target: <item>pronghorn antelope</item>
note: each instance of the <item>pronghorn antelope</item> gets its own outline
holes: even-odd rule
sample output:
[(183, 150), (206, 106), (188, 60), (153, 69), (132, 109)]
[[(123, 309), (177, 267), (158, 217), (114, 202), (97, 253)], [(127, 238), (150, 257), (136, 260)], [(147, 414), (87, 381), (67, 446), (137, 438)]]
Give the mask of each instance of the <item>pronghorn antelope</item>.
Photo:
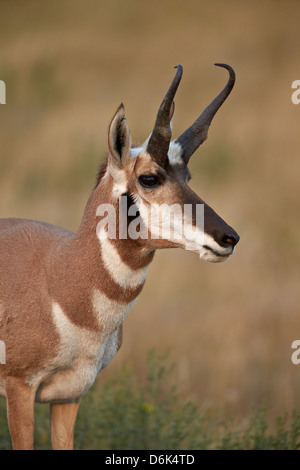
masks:
[[(132, 147), (130, 131), (125, 116), (124, 105), (120, 105), (110, 124), (108, 132), (108, 154), (106, 162), (99, 172), (96, 185), (88, 201), (79, 227), (75, 233), (43, 222), (13, 218), (0, 220), (0, 256), (2, 272), (0, 279), (0, 339), (5, 346), (6, 363), (0, 365), (0, 395), (6, 397), (9, 427), (14, 449), (33, 449), (34, 402), (49, 403), (51, 411), (51, 436), (53, 449), (72, 449), (74, 424), (80, 400), (94, 382), (100, 371), (109, 364), (121, 345), (123, 321), (143, 287), (148, 267), (158, 248), (181, 247), (198, 253), (202, 259), (213, 262), (225, 261), (232, 253), (239, 239), (239, 235), (188, 187), (190, 175), (187, 165), (191, 156), (206, 138), (211, 121), (233, 88), (235, 77), (233, 69), (225, 64), (215, 64), (229, 71), (229, 79), (224, 89), (180, 137), (171, 142), (171, 121), (174, 110), (174, 97), (182, 76), (182, 67), (178, 64), (175, 76), (160, 106), (152, 133), (141, 147)], [(101, 207), (109, 205), (115, 209), (117, 226), (121, 210), (127, 227), (138, 219), (146, 227), (147, 237), (108, 237), (106, 228), (99, 226)], [(171, 205), (192, 206), (192, 211), (182, 219), (186, 229), (178, 238), (179, 213), (174, 213), (168, 237), (158, 237), (156, 231), (161, 222), (149, 223), (150, 208)], [(202, 206), (204, 214), (204, 227), (195, 224), (197, 206)], [(126, 206), (118, 204), (121, 198), (126, 199)], [(134, 206), (137, 210), (133, 215), (128, 213)]]

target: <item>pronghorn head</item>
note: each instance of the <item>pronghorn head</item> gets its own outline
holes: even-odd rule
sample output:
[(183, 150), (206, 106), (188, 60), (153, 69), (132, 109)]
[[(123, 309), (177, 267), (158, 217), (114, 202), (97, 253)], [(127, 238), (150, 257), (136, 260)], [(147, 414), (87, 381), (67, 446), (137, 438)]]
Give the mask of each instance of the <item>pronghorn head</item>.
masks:
[(150, 249), (169, 247), (181, 247), (198, 253), (202, 259), (213, 262), (223, 261), (231, 255), (239, 239), (238, 234), (229, 226), (197, 195), (191, 190), (188, 184), (191, 177), (188, 167), (189, 159), (199, 146), (205, 141), (212, 119), (231, 91), (235, 81), (235, 74), (232, 68), (225, 64), (215, 64), (229, 71), (229, 80), (222, 92), (218, 95), (191, 126), (178, 138), (172, 141), (171, 122), (174, 111), (174, 97), (182, 76), (182, 66), (178, 64), (176, 74), (159, 108), (154, 128), (150, 136), (141, 147), (132, 147), (130, 131), (125, 116), (124, 106), (121, 104), (111, 122), (108, 134), (108, 142), (109, 152), (105, 176), (113, 181), (112, 195), (115, 201), (125, 197), (130, 206), (127, 214), (127, 229), (130, 221), (136, 229), (139, 224), (140, 240)]

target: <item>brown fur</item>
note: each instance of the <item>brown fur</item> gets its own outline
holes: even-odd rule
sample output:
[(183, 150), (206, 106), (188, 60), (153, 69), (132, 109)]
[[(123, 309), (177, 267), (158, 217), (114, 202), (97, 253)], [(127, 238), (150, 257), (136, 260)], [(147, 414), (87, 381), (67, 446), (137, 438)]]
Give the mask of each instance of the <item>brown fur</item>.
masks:
[[(80, 398), (89, 389), (99, 372), (108, 365), (122, 344), (122, 323), (132, 304), (143, 288), (147, 268), (153, 259), (156, 248), (182, 247), (198, 252), (206, 259), (214, 261), (225, 260), (233, 251), (233, 246), (238, 242), (238, 235), (208, 206), (204, 204), (206, 247), (201, 244), (199, 233), (198, 238), (188, 234), (178, 241), (171, 237), (164, 239), (151, 238), (100, 240), (97, 231), (99, 220), (97, 209), (100, 204), (110, 203), (115, 207), (118, 234), (119, 212), (119, 199), (124, 194), (129, 195), (141, 211), (147, 212), (152, 204), (191, 204), (194, 208), (203, 202), (188, 186), (190, 173), (180, 154), (180, 146), (171, 144), (169, 154), (163, 155), (164, 164), (160, 166), (158, 159), (148, 154), (145, 146), (132, 150), (130, 133), (122, 104), (111, 121), (108, 137), (109, 154), (107, 160), (98, 173), (96, 185), (87, 203), (80, 226), (75, 233), (42, 222), (18, 219), (0, 219), (0, 339), (4, 341), (6, 349), (6, 364), (0, 366), (0, 394), (6, 396), (9, 426), (15, 449), (33, 449), (34, 400), (48, 402), (51, 406), (51, 434), (53, 449), (69, 449), (73, 447), (73, 432)], [(139, 181), (140, 175), (150, 175), (159, 177), (159, 184), (154, 188), (145, 188)], [(195, 225), (194, 214), (189, 222), (190, 226)], [(147, 226), (148, 235), (153, 227)]]

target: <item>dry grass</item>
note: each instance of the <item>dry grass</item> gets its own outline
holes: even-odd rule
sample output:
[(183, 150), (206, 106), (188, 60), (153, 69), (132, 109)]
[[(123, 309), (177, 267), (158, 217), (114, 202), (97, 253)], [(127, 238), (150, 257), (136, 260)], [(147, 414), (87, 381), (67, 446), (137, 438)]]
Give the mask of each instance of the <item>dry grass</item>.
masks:
[(300, 77), (297, 55), (299, 48), (299, 5), (297, 1), (260, 1), (244, 2), (155, 0), (147, 3), (137, 1), (83, 2), (79, 0), (43, 2), (30, 1), (0, 2), (0, 78), (7, 84), (7, 105), (1, 107), (0, 150), (0, 213), (2, 217), (13, 216), (36, 218), (75, 229), (79, 222), (100, 162), (106, 151), (106, 134), (108, 122), (120, 102), (124, 101), (132, 134), (137, 141), (143, 141), (151, 130), (158, 105), (173, 75), (172, 67), (178, 63), (184, 65), (184, 76), (176, 102), (175, 135), (184, 130), (227, 80), (225, 72), (212, 66), (215, 61), (230, 63), (237, 71), (236, 88), (213, 123), (208, 140), (191, 162), (192, 187), (240, 233), (241, 240), (234, 257), (222, 265), (203, 264), (195, 255), (178, 251), (159, 252), (149, 274), (145, 289), (125, 323), (125, 340), (123, 348), (103, 377), (104, 381), (129, 362), (143, 376), (146, 352), (154, 346), (159, 352), (170, 348), (172, 358), (177, 364), (178, 386), (185, 395), (216, 410), (224, 409), (242, 420), (250, 417), (252, 407), (266, 401), (271, 407), (271, 417), (298, 407), (300, 367), (291, 363), (291, 342), (300, 337), (299, 303), (300, 210), (299, 187), (299, 128), (300, 108), (291, 103), (291, 82)]

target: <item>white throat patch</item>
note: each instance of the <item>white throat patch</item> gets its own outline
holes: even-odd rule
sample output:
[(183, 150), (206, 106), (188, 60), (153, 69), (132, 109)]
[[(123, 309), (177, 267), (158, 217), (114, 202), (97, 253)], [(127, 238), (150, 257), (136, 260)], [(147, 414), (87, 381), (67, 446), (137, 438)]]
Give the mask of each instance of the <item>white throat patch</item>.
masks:
[(113, 244), (109, 239), (104, 237), (100, 237), (101, 251), (102, 257), (105, 267), (114, 281), (122, 287), (125, 288), (134, 288), (144, 283), (149, 266), (136, 270), (132, 270), (121, 258), (117, 250)]

